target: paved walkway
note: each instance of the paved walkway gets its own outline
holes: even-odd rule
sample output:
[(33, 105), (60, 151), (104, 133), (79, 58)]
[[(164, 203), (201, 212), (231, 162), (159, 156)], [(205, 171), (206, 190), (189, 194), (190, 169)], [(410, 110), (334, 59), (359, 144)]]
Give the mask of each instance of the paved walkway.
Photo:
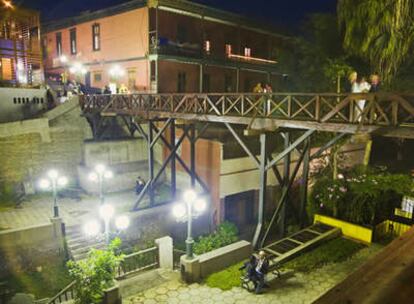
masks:
[[(0, 230), (21, 228), (48, 223), (53, 214), (53, 199), (51, 195), (49, 196), (43, 196), (24, 201), (20, 209), (13, 208), (6, 211), (0, 212)], [(99, 197), (85, 196), (79, 200), (64, 198), (58, 200), (60, 215), (68, 226), (84, 222), (91, 218), (95, 217), (98, 211), (99, 205)], [(136, 200), (136, 194), (132, 191), (109, 194), (106, 195), (106, 201), (114, 206), (117, 213), (124, 213), (129, 211)]]
[(331, 288), (340, 282), (370, 257), (377, 253), (382, 247), (377, 245), (373, 245), (361, 250), (350, 259), (344, 262), (336, 264), (330, 264), (306, 274), (287, 271), (282, 274), (282, 278), (278, 279), (270, 278), (270, 287), (264, 294), (256, 295), (238, 287), (228, 291), (223, 291), (217, 288), (210, 288), (203, 284), (197, 284), (185, 285), (178, 278), (180, 274), (176, 273), (175, 278), (170, 280), (155, 287), (128, 297), (124, 297), (123, 303), (130, 304), (146, 304), (167, 303), (171, 304), (184, 303), (200, 303), (205, 304), (212, 303), (237, 304), (268, 303), (281, 304), (285, 303), (294, 304), (311, 303)]

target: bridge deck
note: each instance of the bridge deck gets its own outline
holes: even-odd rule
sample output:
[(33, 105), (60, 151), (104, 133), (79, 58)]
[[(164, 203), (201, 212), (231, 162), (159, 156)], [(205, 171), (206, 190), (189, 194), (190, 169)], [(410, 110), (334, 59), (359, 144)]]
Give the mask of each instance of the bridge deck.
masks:
[[(393, 137), (414, 138), (414, 95), (400, 95), (384, 93), (378, 94), (321, 94), (299, 93), (279, 93), (275, 94), (163, 94), (89, 95), (81, 96), (80, 102), (84, 115), (99, 113), (103, 116), (121, 115), (138, 117), (146, 119), (172, 118), (196, 121), (223, 122), (248, 125), (250, 129), (265, 130), (274, 130), (278, 128), (311, 129), (330, 132), (355, 133), (369, 133)], [(363, 107), (359, 105), (361, 100), (366, 100)]]

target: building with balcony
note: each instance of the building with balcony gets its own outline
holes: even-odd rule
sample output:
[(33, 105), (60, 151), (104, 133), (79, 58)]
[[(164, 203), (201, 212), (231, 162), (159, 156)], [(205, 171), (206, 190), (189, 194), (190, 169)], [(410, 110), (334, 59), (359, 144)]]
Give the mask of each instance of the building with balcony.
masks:
[(277, 89), (284, 78), (283, 71), (278, 70), (278, 53), (290, 44), (290, 38), (275, 33), (272, 28), (255, 23), (251, 19), (184, 0), (134, 0), (124, 4), (92, 12), (85, 12), (78, 16), (49, 23), (45, 26), (43, 38), (43, 47), (45, 51), (45, 68), (47, 74), (56, 75), (62, 74), (77, 78), (88, 87), (101, 88), (110, 83), (125, 84), (132, 91), (159, 92), (251, 92), (257, 82), (267, 82)]
[(26, 86), (39, 85), (43, 80), (43, 71), (41, 50), (40, 43), (40, 20), (38, 11), (26, 9), (15, 6), (8, 1), (2, 1), (0, 4), (0, 14), (1, 18), (0, 29), (0, 82), (1, 86)]

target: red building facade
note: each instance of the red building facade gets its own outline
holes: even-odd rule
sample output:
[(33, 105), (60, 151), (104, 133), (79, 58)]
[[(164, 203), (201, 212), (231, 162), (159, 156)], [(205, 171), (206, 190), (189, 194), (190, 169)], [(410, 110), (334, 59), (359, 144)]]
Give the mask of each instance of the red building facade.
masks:
[(279, 52), (289, 44), (289, 38), (273, 33), (270, 28), (257, 24), (246, 18), (186, 1), (169, 0), (147, 1), (135, 0), (125, 4), (48, 24), (45, 28), (43, 39), (43, 45), (46, 55), (45, 69), (47, 74), (60, 74), (64, 72), (78, 78), (89, 87), (101, 88), (112, 82), (127, 85), (130, 91), (158, 92), (162, 93), (181, 92), (250, 92), (257, 82), (268, 82), (276, 89), (283, 78), (283, 71), (279, 71), (277, 62)]

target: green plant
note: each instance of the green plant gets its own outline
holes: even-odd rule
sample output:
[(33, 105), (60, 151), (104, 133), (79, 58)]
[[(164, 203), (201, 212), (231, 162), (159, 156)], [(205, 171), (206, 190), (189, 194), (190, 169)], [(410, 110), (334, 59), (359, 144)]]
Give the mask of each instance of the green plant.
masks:
[(235, 287), (240, 286), (240, 276), (241, 274), (239, 269), (245, 262), (240, 262), (225, 269), (219, 272), (214, 273), (207, 277), (206, 282), (207, 286), (214, 288), (219, 288), (223, 290), (229, 290)]
[(408, 175), (392, 174), (370, 168), (362, 167), (357, 167), (352, 170), (343, 174), (341, 179), (334, 180), (328, 176), (323, 177), (317, 180), (313, 188), (309, 199), (308, 210), (308, 214), (312, 216), (316, 213), (321, 213), (348, 221), (356, 224), (373, 226), (387, 219), (393, 214), (394, 208), (398, 207), (402, 196), (406, 195), (410, 195), (413, 191), (414, 182)]
[(123, 259), (123, 255), (116, 254), (121, 244), (121, 240), (117, 238), (112, 241), (107, 250), (100, 250), (92, 249), (88, 254), (87, 259), (76, 262), (70, 260), (67, 264), (71, 278), (75, 280), (75, 303), (80, 304), (100, 303), (102, 299), (105, 289), (113, 286), (116, 273), (115, 271), (119, 264)]
[(233, 243), (238, 240), (238, 230), (236, 225), (230, 222), (224, 222), (218, 226), (216, 231), (209, 235), (205, 236), (200, 236), (194, 244), (194, 253), (199, 255), (219, 248)]

